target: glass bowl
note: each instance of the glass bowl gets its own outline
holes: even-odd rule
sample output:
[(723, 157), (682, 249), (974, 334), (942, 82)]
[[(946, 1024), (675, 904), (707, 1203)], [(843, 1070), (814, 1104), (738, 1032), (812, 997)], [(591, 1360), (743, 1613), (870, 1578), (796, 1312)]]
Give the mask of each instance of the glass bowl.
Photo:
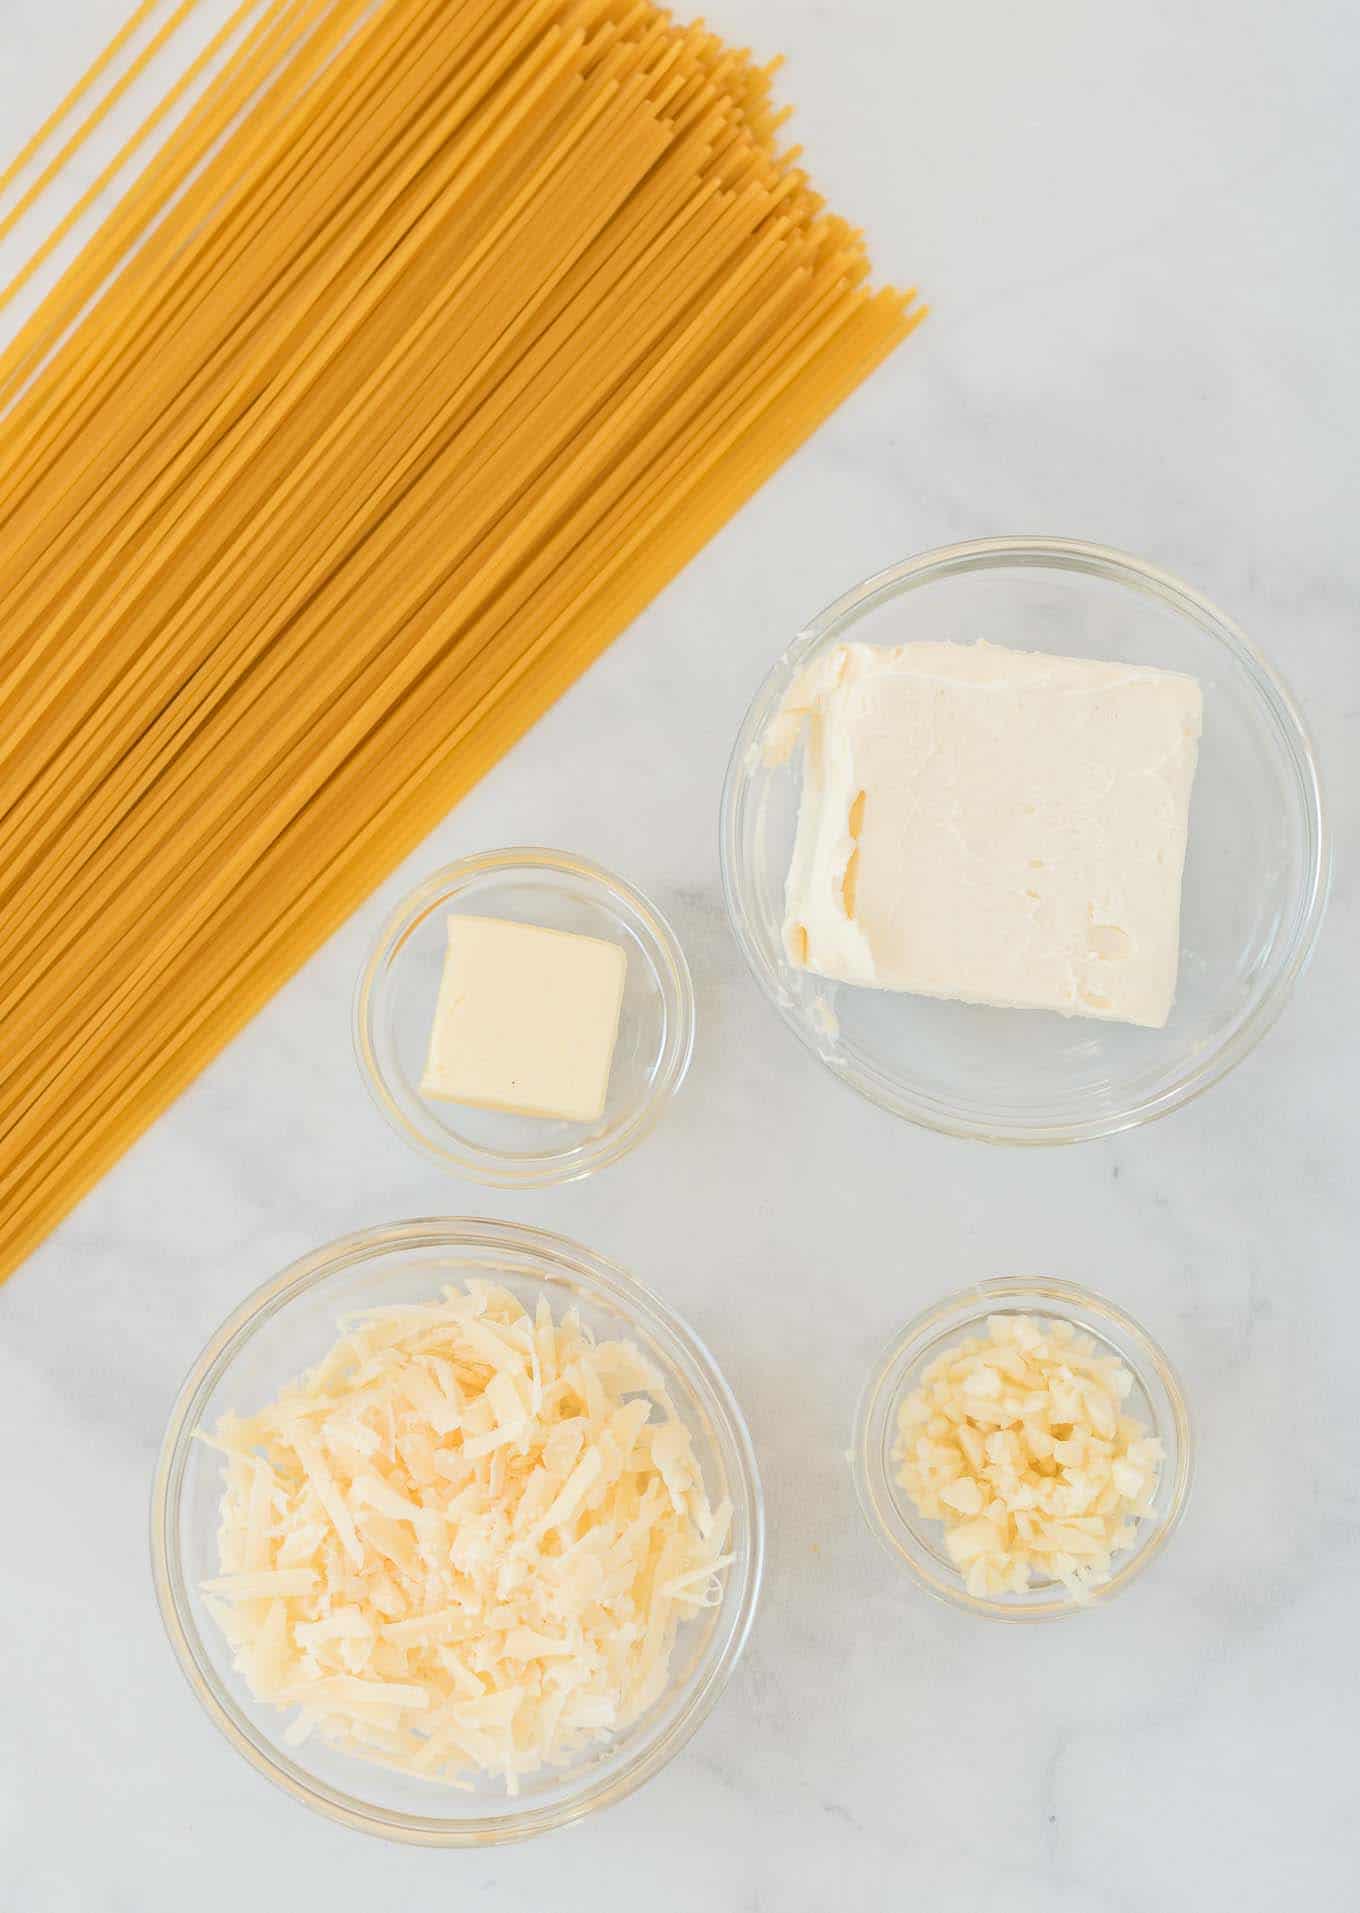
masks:
[[(944, 1133), (1015, 1145), (1070, 1142), (1111, 1134), (1168, 1113), (1206, 1089), (1244, 1057), (1277, 1019), (1313, 949), (1326, 900), (1330, 862), (1316, 765), (1301, 718), (1280, 679), (1230, 622), (1187, 586), (1136, 559), (1072, 540), (982, 540), (934, 551), (892, 567), (846, 593), (801, 632), (759, 689), (738, 735), (722, 800), (721, 847), (726, 902), (736, 938), (760, 986), (793, 1031), (839, 1077), (885, 1110)], [(1204, 688), (1204, 727), (1192, 803), (1183, 895), (1179, 986), (1169, 1023), (1159, 1031), (1035, 1010), (1007, 1010), (837, 984), (790, 965), (782, 945), (784, 890), (799, 802), (801, 752), (781, 766), (763, 762), (762, 743), (796, 676), (815, 655), (849, 638), (882, 645), (921, 640), (976, 641), (1171, 669), (1197, 676)]]
[[(535, 1187), (577, 1180), (617, 1160), (649, 1133), (685, 1077), (692, 1053), (695, 1023), (694, 991), (683, 951), (665, 918), (638, 890), (584, 858), (544, 848), (511, 848), (469, 856), (436, 873), (400, 903), (385, 923), (359, 982), (354, 1009), (354, 1039), (361, 1072), (378, 1107), (406, 1141), (460, 1176), (495, 1187)], [(515, 920), (610, 940), (625, 947), (628, 961), (624, 998), (605, 1111), (595, 1124), (485, 1110), (425, 1096), (420, 1087), (446, 951), (446, 917), (453, 911)]]
[[(491, 1221), (454, 1219), (399, 1223), (352, 1235), (301, 1259), (246, 1300), (212, 1337), (179, 1392), (161, 1449), (153, 1491), (151, 1534), (153, 1571), (162, 1617), (182, 1669), (213, 1722), (256, 1769), (299, 1801), (337, 1822), (398, 1841), (442, 1847), (499, 1843), (563, 1825), (627, 1795), (671, 1759), (708, 1715), (733, 1672), (752, 1623), (763, 1567), (763, 1504), (756, 1463), (742, 1414), (704, 1344), (661, 1301), (617, 1266), (560, 1236)], [(547, 1293), (556, 1313), (571, 1305), (599, 1338), (632, 1338), (662, 1373), (677, 1412), (689, 1426), (712, 1498), (730, 1497), (734, 1512), (721, 1603), (681, 1626), (666, 1694), (621, 1735), (568, 1766), (525, 1777), (516, 1799), (490, 1778), (464, 1792), (363, 1763), (314, 1739), (295, 1749), (283, 1744), (288, 1715), (252, 1698), (198, 1589), (218, 1571), (216, 1531), (222, 1484), (221, 1456), (192, 1435), (228, 1411), (249, 1412), (321, 1358), (334, 1343), (339, 1318), (352, 1310), (429, 1300), (443, 1284), (483, 1275), (521, 1296), (529, 1310)]]
[[(979, 1284), (943, 1300), (908, 1324), (889, 1346), (872, 1373), (858, 1407), (850, 1458), (859, 1503), (872, 1530), (931, 1594), (976, 1613), (1015, 1622), (1054, 1619), (1104, 1605), (1131, 1582), (1163, 1549), (1183, 1514), (1191, 1480), (1192, 1442), (1188, 1413), (1178, 1381), (1164, 1353), (1141, 1326), (1113, 1304), (1070, 1283), (1038, 1278), (1005, 1278)], [(1126, 1408), (1161, 1439), (1165, 1451), (1152, 1512), (1140, 1521), (1136, 1546), (1115, 1556), (1112, 1578), (1078, 1603), (1057, 1583), (1036, 1584), (1025, 1592), (990, 1598), (973, 1596), (945, 1550), (943, 1524), (921, 1517), (898, 1482), (893, 1457), (900, 1401), (920, 1384), (924, 1369), (948, 1347), (971, 1335), (986, 1340), (988, 1315), (1023, 1313), (1069, 1322), (1123, 1362), (1135, 1380)]]

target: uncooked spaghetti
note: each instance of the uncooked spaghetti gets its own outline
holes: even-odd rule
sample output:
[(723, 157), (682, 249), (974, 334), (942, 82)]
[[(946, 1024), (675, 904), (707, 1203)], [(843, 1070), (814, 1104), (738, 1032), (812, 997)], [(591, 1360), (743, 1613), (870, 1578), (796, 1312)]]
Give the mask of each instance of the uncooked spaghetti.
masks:
[[(266, 998), (917, 321), (909, 295), (870, 290), (860, 236), (826, 210), (779, 137), (768, 69), (640, 0), (253, 0), (239, 7), (0, 299), (26, 286), (103, 182), (164, 134), (113, 210), (0, 355), (5, 452), (0, 489), (0, 1275), (10, 1271)], [(145, 5), (3, 177), (23, 213), (108, 110), (104, 94), (44, 167), (41, 152), (125, 54), (143, 66), (199, 1), (187, 0), (138, 54)]]

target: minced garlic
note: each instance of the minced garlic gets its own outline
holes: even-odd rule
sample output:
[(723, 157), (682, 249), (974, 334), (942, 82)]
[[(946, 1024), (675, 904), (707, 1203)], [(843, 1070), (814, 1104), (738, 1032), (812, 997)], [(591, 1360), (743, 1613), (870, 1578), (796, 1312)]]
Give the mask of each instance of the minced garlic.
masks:
[(595, 1342), (572, 1310), (556, 1322), (545, 1298), (531, 1317), (508, 1291), (475, 1281), (430, 1305), (391, 1308), (352, 1317), (330, 1355), (253, 1418), (225, 1417), (210, 1439), (229, 1456), (218, 1543), (222, 1573), (203, 1590), (233, 1649), (236, 1665), (257, 1698), (300, 1710), (286, 1737), (295, 1745), (314, 1730), (344, 1751), (433, 1780), (462, 1785), (474, 1770), (502, 1775), (513, 1794), (521, 1776), (569, 1759), (637, 1719), (664, 1691), (678, 1623), (719, 1598), (730, 1504), (711, 1507), (689, 1433), (671, 1405), (661, 1376), (631, 1341)]
[(1127, 1367), (1065, 1321), (1005, 1313), (988, 1318), (988, 1339), (967, 1337), (935, 1359), (900, 1406), (894, 1459), (900, 1483), (921, 1516), (945, 1523), (945, 1546), (972, 1595), (983, 1598), (1024, 1591), (1035, 1582), (1058, 1581), (1078, 1600), (1110, 1578), (1113, 1555), (1134, 1545), (1138, 1518), (1151, 1511), (1163, 1448), (1144, 1423), (1123, 1410), (1134, 1381)]

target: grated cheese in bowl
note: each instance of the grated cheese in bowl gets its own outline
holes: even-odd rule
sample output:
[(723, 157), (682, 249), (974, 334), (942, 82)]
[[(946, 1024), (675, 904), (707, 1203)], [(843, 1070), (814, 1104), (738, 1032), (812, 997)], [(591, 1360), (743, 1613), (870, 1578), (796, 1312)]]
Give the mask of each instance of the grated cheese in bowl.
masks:
[(932, 1360), (898, 1408), (893, 1460), (899, 1483), (922, 1518), (943, 1523), (945, 1548), (971, 1595), (983, 1600), (1024, 1593), (1035, 1584), (1058, 1583), (1078, 1603), (1110, 1580), (1116, 1555), (1136, 1545), (1140, 1520), (1151, 1514), (1165, 1455), (1161, 1439), (1126, 1406), (1135, 1378), (1123, 1362), (1064, 1320), (1047, 1320), (1024, 1312), (989, 1315), (986, 1337), (967, 1335)]
[(513, 1796), (523, 1777), (570, 1762), (635, 1723), (666, 1691), (678, 1631), (687, 1618), (720, 1601), (732, 1507), (710, 1502), (691, 1438), (659, 1370), (632, 1340), (596, 1340), (572, 1308), (558, 1318), (544, 1295), (531, 1315), (511, 1291), (473, 1277), (432, 1303), (376, 1308), (346, 1318), (341, 1337), (323, 1361), (248, 1419), (226, 1414), (204, 1435), (228, 1457), (217, 1542), (221, 1573), (203, 1582), (203, 1594), (231, 1646), (235, 1666), (257, 1699), (296, 1712), (283, 1738), (295, 1747), (314, 1734), (339, 1750), (399, 1772), (467, 1789), (476, 1775), (498, 1775)]

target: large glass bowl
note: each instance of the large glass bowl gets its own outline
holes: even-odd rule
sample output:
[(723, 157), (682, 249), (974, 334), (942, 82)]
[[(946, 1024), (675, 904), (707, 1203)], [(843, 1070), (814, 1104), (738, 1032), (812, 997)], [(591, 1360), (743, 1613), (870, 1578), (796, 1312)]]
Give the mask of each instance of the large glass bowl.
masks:
[[(400, 1223), (352, 1235), (301, 1259), (246, 1300), (209, 1341), (180, 1390), (162, 1446), (153, 1491), (151, 1538), (155, 1586), (170, 1641), (193, 1690), (216, 1725), (255, 1768), (301, 1803), (338, 1822), (399, 1841), (449, 1847), (497, 1843), (560, 1826), (627, 1795), (669, 1761), (704, 1721), (729, 1679), (751, 1627), (763, 1568), (763, 1504), (755, 1458), (741, 1412), (705, 1346), (665, 1304), (615, 1265), (561, 1236), (491, 1221), (460, 1219)], [(524, 1778), (518, 1797), (508, 1798), (502, 1780), (486, 1779), (465, 1792), (366, 1764), (313, 1739), (294, 1749), (283, 1742), (289, 1714), (252, 1698), (198, 1589), (218, 1572), (217, 1529), (223, 1482), (221, 1455), (193, 1437), (228, 1411), (250, 1413), (330, 1350), (340, 1317), (354, 1310), (431, 1300), (444, 1284), (486, 1276), (520, 1296), (530, 1312), (545, 1293), (557, 1314), (572, 1305), (598, 1337), (633, 1339), (661, 1372), (676, 1410), (689, 1426), (712, 1499), (731, 1498), (734, 1514), (721, 1603), (681, 1626), (665, 1695), (630, 1728), (567, 1766)]]
[[(728, 909), (737, 940), (762, 989), (800, 1039), (843, 1081), (896, 1115), (949, 1134), (1017, 1145), (1068, 1142), (1110, 1134), (1168, 1113), (1209, 1087), (1244, 1057), (1274, 1023), (1312, 952), (1326, 900), (1330, 863), (1317, 771), (1305, 727), (1281, 679), (1226, 618), (1186, 585), (1136, 559), (1075, 541), (1029, 538), (964, 543), (905, 561), (853, 588), (812, 621), (777, 662), (752, 704), (736, 741), (723, 798), (720, 848)], [(801, 751), (785, 764), (766, 763), (763, 740), (797, 675), (816, 655), (847, 639), (884, 645), (916, 640), (973, 641), (1172, 669), (1198, 677), (1204, 691), (1204, 729), (1193, 796), (1183, 894), (1181, 961), (1176, 1003), (1162, 1031), (1031, 1010), (1007, 1010), (836, 984), (791, 965), (782, 946), (784, 895), (801, 785)]]

